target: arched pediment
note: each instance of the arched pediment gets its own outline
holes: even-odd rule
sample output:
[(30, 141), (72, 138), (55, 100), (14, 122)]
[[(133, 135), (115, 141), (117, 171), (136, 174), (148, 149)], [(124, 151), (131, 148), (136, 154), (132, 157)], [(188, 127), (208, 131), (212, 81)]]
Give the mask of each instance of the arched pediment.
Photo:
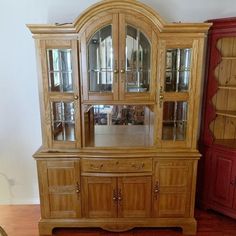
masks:
[(78, 16), (73, 23), (67, 24), (43, 25), (27, 25), (33, 34), (68, 34), (79, 33), (83, 26), (92, 18), (100, 14), (105, 13), (109, 11), (130, 11), (140, 15), (141, 16), (145, 17), (155, 26), (157, 31), (162, 32), (206, 32), (208, 29), (210, 24), (202, 23), (183, 23), (185, 24), (179, 23), (166, 23), (155, 10), (148, 6), (135, 0), (124, 0), (120, 1), (116, 0), (104, 0), (93, 5), (87, 9)]

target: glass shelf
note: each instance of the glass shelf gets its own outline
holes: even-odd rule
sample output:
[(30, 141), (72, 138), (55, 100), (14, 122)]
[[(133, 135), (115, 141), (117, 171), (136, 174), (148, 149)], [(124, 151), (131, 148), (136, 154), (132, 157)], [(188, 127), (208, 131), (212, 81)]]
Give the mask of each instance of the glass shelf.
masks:
[(225, 57), (221, 57), (222, 60), (236, 60), (236, 56), (227, 56)]

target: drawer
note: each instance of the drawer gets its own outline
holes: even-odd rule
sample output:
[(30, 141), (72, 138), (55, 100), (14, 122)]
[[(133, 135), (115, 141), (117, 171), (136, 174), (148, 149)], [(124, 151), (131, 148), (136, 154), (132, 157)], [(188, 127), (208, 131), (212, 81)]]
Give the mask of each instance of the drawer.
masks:
[(131, 159), (109, 159), (95, 158), (93, 159), (82, 159), (81, 166), (83, 172), (116, 172), (114, 173), (121, 172), (151, 172), (152, 170), (152, 160), (151, 158)]

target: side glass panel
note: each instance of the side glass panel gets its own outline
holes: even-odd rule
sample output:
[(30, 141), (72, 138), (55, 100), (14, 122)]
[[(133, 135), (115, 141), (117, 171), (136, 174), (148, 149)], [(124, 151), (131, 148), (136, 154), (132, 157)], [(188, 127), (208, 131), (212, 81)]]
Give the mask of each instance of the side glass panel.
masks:
[(49, 80), (49, 91), (54, 92), (73, 92), (72, 70), (71, 55), (71, 49), (47, 49), (47, 56)]
[(150, 79), (150, 65), (151, 51), (151, 47), (150, 43), (144, 34), (137, 29), (131, 26), (127, 25), (126, 28), (126, 60), (125, 64), (126, 72), (126, 83), (125, 87), (127, 92), (145, 92), (149, 91)]
[(95, 33), (92, 37), (88, 43), (88, 67), (89, 89), (90, 92), (112, 92), (113, 74), (113, 62), (114, 58), (113, 54), (112, 33), (112, 26), (108, 25)]
[(163, 115), (163, 122), (162, 139), (165, 140), (174, 140), (172, 141), (179, 140), (185, 140), (186, 138), (187, 122), (188, 104), (186, 101), (182, 101), (174, 102), (170, 101), (172, 102), (164, 102)]
[(74, 102), (64, 102), (59, 101), (55, 102), (51, 102), (52, 119), (52, 123), (53, 139), (56, 141), (75, 141), (75, 127), (74, 106)]
[(189, 48), (185, 48), (183, 49), (168, 49), (166, 53), (166, 70), (165, 87), (165, 91), (168, 92), (184, 92), (188, 91), (189, 87), (191, 64), (192, 50)]
[(91, 105), (84, 113), (85, 141), (86, 146), (102, 147), (133, 146), (149, 146), (153, 145), (154, 127), (154, 113), (150, 106), (138, 105)]

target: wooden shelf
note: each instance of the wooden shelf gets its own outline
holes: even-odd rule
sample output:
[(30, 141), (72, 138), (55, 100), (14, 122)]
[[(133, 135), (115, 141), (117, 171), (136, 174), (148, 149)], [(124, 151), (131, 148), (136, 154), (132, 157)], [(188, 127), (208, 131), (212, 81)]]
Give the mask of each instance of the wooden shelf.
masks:
[(224, 57), (221, 57), (223, 61), (224, 60), (236, 60), (236, 56), (228, 56)]
[(228, 117), (236, 118), (236, 111), (231, 111), (223, 110), (219, 110), (215, 112), (217, 113), (215, 114), (223, 116)]
[(218, 145), (233, 149), (236, 149), (236, 139), (216, 139), (214, 142), (215, 145)]
[(94, 130), (94, 134), (93, 136), (94, 140), (90, 140), (90, 144), (93, 144), (94, 147), (127, 147), (147, 147), (152, 145), (150, 130), (149, 126), (145, 125), (116, 125), (118, 126), (113, 125), (109, 126), (110, 125), (95, 125)]
[(221, 85), (217, 87), (220, 89), (224, 89), (231, 90), (236, 90), (236, 84), (235, 86), (225, 85)]

